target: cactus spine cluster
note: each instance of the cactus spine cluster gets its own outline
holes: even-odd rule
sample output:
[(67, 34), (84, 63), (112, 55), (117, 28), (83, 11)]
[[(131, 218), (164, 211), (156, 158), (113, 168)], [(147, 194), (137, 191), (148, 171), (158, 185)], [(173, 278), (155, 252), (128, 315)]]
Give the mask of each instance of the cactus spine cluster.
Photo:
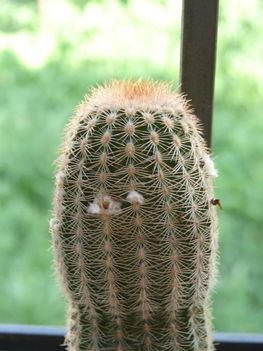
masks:
[(200, 126), (183, 96), (173, 92), (167, 83), (140, 81), (115, 81), (95, 89), (77, 109), (76, 114), (67, 127), (58, 165), (51, 231), (56, 268), (68, 301), (68, 311), (66, 344), (69, 351), (156, 351), (212, 351), (213, 347), (211, 334), (210, 293), (214, 281), (217, 240), (216, 214), (211, 202), (213, 195), (212, 178), (216, 173), (200, 132)]

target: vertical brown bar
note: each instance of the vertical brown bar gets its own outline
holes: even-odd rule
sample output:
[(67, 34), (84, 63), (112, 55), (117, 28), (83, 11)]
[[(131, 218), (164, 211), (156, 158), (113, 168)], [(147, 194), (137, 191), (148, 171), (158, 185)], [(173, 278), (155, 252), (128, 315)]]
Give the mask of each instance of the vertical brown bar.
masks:
[(185, 93), (190, 100), (196, 114), (201, 121), (204, 127), (204, 136), (209, 147), (211, 143), (212, 118), (215, 66), (216, 42), (217, 33), (218, 11), (218, 0), (183, 0), (181, 55), (181, 70), (180, 74), (181, 92)]

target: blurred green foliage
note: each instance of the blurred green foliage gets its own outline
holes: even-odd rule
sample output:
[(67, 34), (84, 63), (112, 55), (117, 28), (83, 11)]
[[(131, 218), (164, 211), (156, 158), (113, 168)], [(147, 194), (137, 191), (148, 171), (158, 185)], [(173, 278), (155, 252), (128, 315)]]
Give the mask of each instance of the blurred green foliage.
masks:
[[(26, 1), (0, 0), (0, 134), (0, 204), (1, 208), (0, 273), (1, 286), (0, 295), (0, 323), (55, 324), (64, 324), (64, 299), (57, 286), (53, 273), (48, 226), (52, 200), (54, 165), (64, 126), (69, 119), (74, 107), (87, 92), (89, 87), (112, 78), (148, 77), (172, 81), (176, 87), (178, 80), (180, 28), (180, 1), (135, 1), (90, 1), (64, 0)], [(251, 2), (244, 0), (222, 0), (220, 7), (214, 122), (213, 127), (213, 153), (220, 175), (216, 183), (216, 196), (221, 199), (224, 209), (220, 214), (220, 271), (213, 304), (216, 330), (225, 331), (262, 332), (263, 326), (263, 271), (262, 264), (263, 246), (262, 227), (263, 191), (262, 186), (263, 164), (263, 125), (262, 118), (263, 82), (258, 78), (263, 76), (263, 43), (261, 39), (263, 32), (263, 3), (259, 0)]]

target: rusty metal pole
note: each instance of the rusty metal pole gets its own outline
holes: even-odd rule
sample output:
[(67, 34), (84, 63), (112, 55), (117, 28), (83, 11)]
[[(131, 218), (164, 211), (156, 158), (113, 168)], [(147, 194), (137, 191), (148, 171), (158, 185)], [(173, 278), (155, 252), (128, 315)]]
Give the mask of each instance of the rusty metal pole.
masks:
[(204, 127), (204, 136), (210, 148), (211, 142), (212, 119), (213, 107), (214, 80), (215, 72), (216, 44), (217, 33), (218, 13), (218, 0), (183, 0), (182, 23), (181, 58), (181, 65), (180, 76), (181, 92), (185, 93), (190, 100), (196, 114), (201, 121)]

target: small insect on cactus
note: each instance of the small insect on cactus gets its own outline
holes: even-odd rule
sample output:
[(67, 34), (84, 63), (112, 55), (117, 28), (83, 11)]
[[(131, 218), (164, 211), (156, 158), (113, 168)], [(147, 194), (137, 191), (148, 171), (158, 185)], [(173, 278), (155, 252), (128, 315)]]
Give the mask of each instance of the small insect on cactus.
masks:
[(200, 132), (199, 124), (183, 96), (173, 92), (167, 83), (140, 81), (129, 82), (114, 81), (107, 85), (95, 89), (78, 108), (66, 130), (65, 139), (58, 162), (53, 217), (51, 221), (52, 238), (56, 267), (68, 301), (68, 314), (66, 344), (69, 351), (129, 350), (134, 351), (213, 351), (211, 332), (210, 292), (214, 282), (217, 240), (217, 229), (215, 209), (212, 203), (213, 196), (212, 179), (216, 172)]

